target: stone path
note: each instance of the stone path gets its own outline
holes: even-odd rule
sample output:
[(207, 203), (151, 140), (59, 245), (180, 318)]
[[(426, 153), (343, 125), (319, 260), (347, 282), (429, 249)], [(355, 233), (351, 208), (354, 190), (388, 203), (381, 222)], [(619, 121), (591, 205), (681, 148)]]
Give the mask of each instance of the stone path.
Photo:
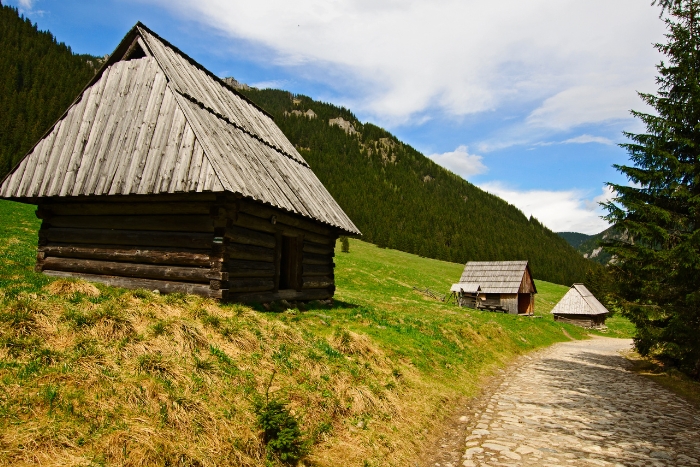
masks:
[(700, 466), (700, 413), (680, 398), (646, 378), (627, 371), (628, 363), (619, 353), (631, 347), (631, 340), (594, 338), (590, 340), (558, 344), (531, 357), (525, 357), (521, 366), (508, 375), (486, 402), (485, 407), (474, 419), (476, 424), (467, 430), (465, 451), (459, 463), (435, 463), (444, 467), (517, 466)]

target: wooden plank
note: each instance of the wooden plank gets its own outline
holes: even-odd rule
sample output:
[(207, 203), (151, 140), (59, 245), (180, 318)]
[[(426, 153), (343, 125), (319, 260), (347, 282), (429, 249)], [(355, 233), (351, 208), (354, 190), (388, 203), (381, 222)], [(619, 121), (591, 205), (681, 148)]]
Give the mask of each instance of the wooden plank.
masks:
[(317, 265), (303, 264), (303, 270), (302, 274), (304, 277), (309, 276), (318, 276), (327, 275), (331, 276), (334, 272), (334, 268), (332, 263), (327, 265)]
[(227, 228), (225, 235), (231, 242), (235, 243), (265, 247), (270, 248), (274, 248), (276, 243), (274, 236), (261, 232), (237, 226), (232, 226)]
[(255, 292), (272, 291), (274, 287), (274, 281), (269, 279), (233, 279), (222, 285), (226, 285), (230, 293)]
[(226, 273), (213, 272), (206, 268), (166, 265), (145, 264), (72, 258), (54, 257), (46, 257), (44, 261), (44, 269), (49, 270), (76, 272), (81, 273), (143, 278), (206, 283), (208, 284), (210, 279), (227, 279), (221, 276)]
[(185, 191), (197, 191), (199, 184), (199, 177), (204, 159), (205, 157), (203, 149), (197, 138), (195, 140), (192, 157), (190, 164), (188, 173), (186, 178), (187, 182), (185, 186)]
[(187, 175), (192, 158), (196, 138), (194, 132), (189, 124), (186, 124), (182, 140), (175, 163), (171, 184), (166, 187), (161, 187), (161, 191), (167, 191), (171, 193), (176, 192), (182, 192), (186, 190), (187, 184)]
[(98, 107), (93, 125), (89, 134), (81, 163), (77, 173), (71, 194), (73, 196), (83, 195), (85, 191), (84, 186), (88, 183), (90, 175), (93, 169), (99, 154), (99, 147), (111, 116), (112, 107), (113, 103), (118, 96), (116, 90), (123, 74), (123, 67), (116, 64), (109, 67), (109, 72), (105, 78), (104, 73), (100, 80), (105, 80), (101, 96), (98, 102)]
[(309, 277), (302, 277), (302, 289), (313, 289), (324, 288), (334, 286), (334, 281), (333, 277), (325, 276), (313, 276)]
[(45, 257), (60, 257), (127, 262), (154, 264), (185, 265), (195, 267), (210, 267), (210, 254), (204, 250), (196, 250), (184, 251), (180, 250), (154, 249), (155, 247), (147, 249), (129, 249), (99, 246), (55, 245), (40, 246), (38, 251)]
[(274, 233), (281, 230), (285, 235), (294, 236), (304, 235), (310, 241), (319, 244), (329, 245), (336, 240), (334, 237), (326, 236), (319, 234), (306, 231), (292, 226), (281, 224), (272, 224), (271, 219), (265, 219), (241, 212), (234, 217), (232, 216), (231, 221), (233, 224), (241, 227), (253, 229), (269, 233)]
[(274, 277), (275, 273), (275, 268), (274, 263), (256, 261), (238, 260), (228, 260), (224, 266), (228, 272), (230, 277)]
[(103, 244), (144, 246), (180, 247), (199, 249), (210, 248), (215, 236), (205, 233), (161, 232), (147, 232), (135, 230), (76, 229), (72, 228), (51, 228), (40, 232), (39, 237), (49, 242), (76, 244)]
[(239, 204), (241, 212), (257, 217), (269, 220), (273, 216), (275, 216), (277, 223), (285, 224), (306, 231), (324, 235), (331, 235), (331, 229), (320, 224), (291, 214), (287, 214), (277, 209), (265, 206), (260, 203), (256, 203), (245, 200)]
[(145, 162), (143, 171), (140, 178), (138, 186), (132, 188), (131, 193), (148, 194), (153, 193), (152, 189), (160, 162), (167, 142), (167, 138), (177, 110), (177, 105), (172, 90), (167, 86), (159, 112), (156, 126)]
[[(60, 196), (65, 196), (72, 191), (85, 151), (88, 140), (94, 124), (96, 116), (107, 80), (104, 74), (99, 81), (92, 85), (90, 89), (86, 91), (87, 96), (83, 95), (83, 99), (87, 99), (85, 111), (83, 115), (70, 158), (66, 167), (66, 173), (62, 181), (58, 194)], [(105, 69), (105, 74), (109, 71)]]
[(157, 203), (155, 202), (143, 203), (132, 202), (130, 198), (121, 198), (122, 203), (104, 203), (100, 202), (86, 203), (72, 203), (65, 200), (66, 204), (43, 204), (41, 209), (49, 209), (54, 215), (77, 216), (108, 215), (168, 215), (172, 216), (193, 215), (208, 215), (210, 208), (210, 202), (167, 202)]
[(316, 244), (318, 243), (305, 242), (303, 248), (303, 253), (309, 253), (321, 255), (327, 255), (333, 257), (334, 255), (334, 246)]
[(79, 278), (92, 282), (100, 283), (112, 286), (133, 289), (157, 290), (161, 293), (184, 293), (198, 295), (211, 298), (222, 298), (223, 290), (214, 291), (207, 285), (170, 281), (166, 281), (138, 278), (130, 278), (114, 276), (79, 273), (75, 273), (60, 271), (45, 270), (43, 273), (52, 277)]
[[(123, 194), (131, 194), (136, 192), (142, 178), (146, 163), (147, 157), (150, 151), (158, 120), (167, 87), (167, 80), (164, 74), (158, 70), (155, 75), (144, 118), (144, 122), (140, 129), (129, 168), (120, 192)], [(115, 185), (114, 190), (114, 194), (118, 193)]]
[(200, 215), (157, 215), (135, 216), (126, 215), (86, 216), (53, 216), (49, 219), (52, 227), (103, 229), (134, 230), (163, 231), (186, 232), (214, 232), (214, 225), (210, 216)]
[(153, 193), (167, 192), (170, 185), (181, 143), (187, 125), (187, 121), (185, 116), (177, 105), (174, 114), (174, 118), (158, 169), (155, 173), (155, 178), (152, 187)]
[(116, 148), (113, 155), (117, 160), (117, 164), (110, 167), (105, 185), (99, 192), (106, 194), (123, 193), (127, 177), (132, 165), (136, 163), (135, 158), (140, 156), (142, 150), (137, 144), (143, 144), (141, 133), (145, 127), (148, 131), (149, 123), (148, 118), (152, 118), (152, 111), (149, 107), (152, 103), (151, 98), (153, 94), (154, 83), (159, 70), (154, 59), (150, 58), (141, 58), (132, 62), (138, 63), (139, 71), (130, 93), (129, 107), (124, 117), (130, 122), (123, 137), (125, 141)]
[(238, 259), (258, 261), (269, 262), (274, 262), (275, 254), (275, 250), (270, 248), (234, 243), (228, 243), (225, 254), (228, 259)]
[(303, 257), (303, 263), (311, 265), (327, 265), (333, 263), (333, 255), (324, 254), (317, 254), (304, 252)]
[(333, 297), (333, 289), (313, 289), (298, 291), (291, 289), (281, 290), (275, 292), (249, 293), (229, 293), (227, 301), (247, 303), (256, 302), (261, 303), (272, 302), (280, 300), (297, 301), (325, 300)]

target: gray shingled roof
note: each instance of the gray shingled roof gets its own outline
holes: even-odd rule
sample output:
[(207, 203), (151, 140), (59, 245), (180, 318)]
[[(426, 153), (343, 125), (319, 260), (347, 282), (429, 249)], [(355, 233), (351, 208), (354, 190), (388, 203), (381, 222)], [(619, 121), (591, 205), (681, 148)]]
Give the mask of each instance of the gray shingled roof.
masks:
[(513, 294), (518, 292), (528, 265), (528, 261), (501, 261), (499, 262), (470, 262), (466, 263), (465, 268), (460, 279), (460, 284), (465, 284), (465, 286), (475, 290), (476, 286), (480, 286), (483, 293), (502, 293)]
[(557, 314), (597, 315), (610, 313), (583, 284), (575, 283), (555, 306), (550, 313)]
[[(139, 23), (127, 35), (110, 59), (74, 103), (21, 162), (0, 183), (0, 197), (21, 200), (51, 197), (209, 192), (231, 192), (336, 227), (352, 235), (361, 233), (315, 175), (306, 162), (269, 116), (191, 59)], [(137, 45), (146, 56), (122, 59), (126, 52)]]

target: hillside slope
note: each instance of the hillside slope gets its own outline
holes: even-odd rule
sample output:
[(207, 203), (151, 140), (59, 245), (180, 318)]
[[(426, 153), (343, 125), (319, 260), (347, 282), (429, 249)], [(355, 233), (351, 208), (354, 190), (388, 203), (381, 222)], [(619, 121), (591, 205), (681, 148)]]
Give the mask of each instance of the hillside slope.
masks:
[[(276, 122), (309, 163), (317, 175), (362, 232), (365, 240), (378, 245), (439, 259), (461, 263), (471, 260), (529, 260), (536, 278), (562, 284), (582, 281), (591, 264), (583, 258), (563, 239), (533, 218), (528, 219), (520, 210), (497, 197), (487, 193), (438, 165), (388, 132), (370, 123), (362, 124), (349, 110), (278, 90), (241, 89), (243, 93), (274, 116)], [(328, 122), (340, 118), (345, 129)], [(314, 118), (306, 116), (310, 109)]]
[(607, 240), (620, 237), (615, 231), (614, 227), (611, 227), (598, 234), (590, 235), (572, 232), (560, 232), (557, 234), (563, 238), (585, 258), (601, 265), (607, 265), (613, 257), (601, 247), (601, 243)]
[(25, 155), (43, 134), (62, 114), (94, 74), (98, 61), (95, 57), (73, 54), (68, 46), (58, 42), (49, 32), (41, 32), (27, 19), (20, 18), (16, 8), (0, 5), (0, 110), (0, 179)]
[(55, 280), (33, 271), (38, 220), (33, 207), (0, 200), (0, 400), (0, 465), (100, 465), (281, 466), (264, 439), (258, 416), (266, 400), (280, 401), (300, 426), (300, 438), (308, 443), (307, 465), (320, 467), (413, 466), (421, 450), (461, 398), (475, 394), (480, 378), (519, 354), (585, 333), (583, 329), (554, 322), (548, 312), (568, 287), (538, 282), (537, 319), (465, 309), (432, 300), (413, 290), (415, 285), (445, 292), (462, 266), (425, 258), (352, 240), (349, 253), (336, 252), (337, 301), (332, 307), (317, 302), (303, 308), (263, 314), (241, 305), (222, 305), (201, 297), (176, 294), (162, 296), (143, 290), (124, 290), (78, 281)]

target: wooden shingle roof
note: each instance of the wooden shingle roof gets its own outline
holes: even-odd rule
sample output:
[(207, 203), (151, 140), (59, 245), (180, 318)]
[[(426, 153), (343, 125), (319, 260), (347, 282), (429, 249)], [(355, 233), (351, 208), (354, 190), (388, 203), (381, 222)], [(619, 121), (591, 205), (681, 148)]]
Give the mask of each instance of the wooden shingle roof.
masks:
[(550, 313), (557, 314), (596, 315), (610, 313), (583, 284), (575, 283), (555, 306)]
[(483, 293), (496, 293), (515, 294), (519, 291), (526, 272), (529, 268), (527, 261), (510, 261), (480, 262), (475, 261), (466, 263), (465, 268), (460, 279), (460, 284), (464, 284), (471, 289), (475, 289), (479, 285)]
[(231, 192), (329, 225), (351, 234), (361, 233), (328, 192), (299, 153), (267, 114), (194, 61), (138, 22), (79, 97), (38, 143), (1, 182), (0, 197), (21, 200), (55, 197), (211, 192)]

